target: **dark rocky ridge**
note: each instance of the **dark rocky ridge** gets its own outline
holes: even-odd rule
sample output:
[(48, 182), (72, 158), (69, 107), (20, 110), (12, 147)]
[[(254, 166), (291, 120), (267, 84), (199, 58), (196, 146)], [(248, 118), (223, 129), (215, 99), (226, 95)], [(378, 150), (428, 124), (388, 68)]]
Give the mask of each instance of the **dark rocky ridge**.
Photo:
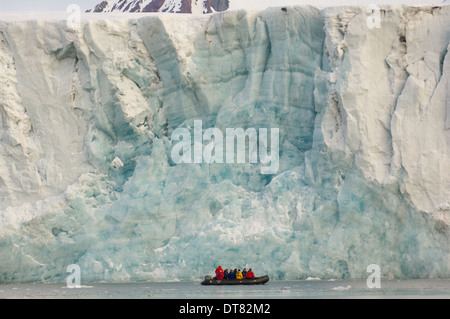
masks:
[[(150, 12), (174, 12), (168, 4), (170, 4), (171, 0), (153, 0), (150, 4), (145, 5), (143, 0), (117, 0), (109, 11), (108, 9), (108, 1), (103, 1), (95, 6), (94, 10), (87, 10), (87, 12)], [(205, 8), (204, 13), (211, 13), (215, 11), (226, 11), (229, 7), (229, 0), (207, 0), (204, 7)], [(181, 9), (176, 13), (192, 13), (192, 6), (201, 0), (181, 0)]]

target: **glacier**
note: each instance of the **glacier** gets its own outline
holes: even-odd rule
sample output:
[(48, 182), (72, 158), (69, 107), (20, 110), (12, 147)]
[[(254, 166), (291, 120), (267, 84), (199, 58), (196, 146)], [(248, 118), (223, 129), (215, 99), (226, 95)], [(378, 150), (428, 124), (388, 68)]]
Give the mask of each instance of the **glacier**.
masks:
[[(7, 17), (0, 19), (0, 270), (0, 283), (35, 282), (64, 282), (68, 265), (79, 264), (83, 282), (114, 282), (198, 280), (217, 267), (252, 267), (257, 275), (267, 274), (273, 279), (288, 280), (316, 277), (323, 279), (368, 278), (367, 266), (378, 263), (384, 279), (438, 278), (450, 276), (450, 53), (450, 6), (379, 5), (380, 24), (373, 28), (368, 22), (374, 12), (364, 5), (320, 8), (308, 6), (229, 11), (207, 15), (134, 14), (103, 15), (83, 14), (79, 28), (69, 27), (65, 17), (42, 19)], [(175, 164), (171, 158), (171, 133), (178, 128), (192, 128), (200, 119), (206, 128), (280, 128), (280, 160), (278, 173), (263, 176), (260, 164)]]

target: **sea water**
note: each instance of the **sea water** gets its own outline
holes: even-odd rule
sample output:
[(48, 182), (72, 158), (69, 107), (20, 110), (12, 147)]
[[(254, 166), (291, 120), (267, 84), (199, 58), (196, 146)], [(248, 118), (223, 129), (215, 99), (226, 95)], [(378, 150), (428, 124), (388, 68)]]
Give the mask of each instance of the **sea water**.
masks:
[(356, 280), (334, 281), (316, 280), (294, 281), (271, 281), (265, 285), (245, 286), (203, 286), (198, 282), (133, 283), (123, 283), (119, 284), (103, 283), (84, 284), (79, 288), (69, 288), (64, 284), (16, 284), (0, 285), (0, 299), (184, 299), (188, 300), (201, 299), (243, 300), (250, 299), (394, 299), (445, 299), (450, 298), (450, 279), (430, 280), (382, 281), (380, 289), (368, 289), (365, 281)]

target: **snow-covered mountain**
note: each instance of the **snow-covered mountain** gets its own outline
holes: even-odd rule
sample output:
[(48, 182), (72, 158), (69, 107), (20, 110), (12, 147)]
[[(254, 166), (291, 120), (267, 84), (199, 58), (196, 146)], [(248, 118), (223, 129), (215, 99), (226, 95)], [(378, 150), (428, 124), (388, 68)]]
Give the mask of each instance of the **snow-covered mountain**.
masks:
[(97, 5), (94, 9), (89, 11), (98, 12), (160, 12), (183, 13), (211, 13), (217, 11), (224, 11), (229, 9), (229, 0), (115, 0), (113, 1), (103, 1)]

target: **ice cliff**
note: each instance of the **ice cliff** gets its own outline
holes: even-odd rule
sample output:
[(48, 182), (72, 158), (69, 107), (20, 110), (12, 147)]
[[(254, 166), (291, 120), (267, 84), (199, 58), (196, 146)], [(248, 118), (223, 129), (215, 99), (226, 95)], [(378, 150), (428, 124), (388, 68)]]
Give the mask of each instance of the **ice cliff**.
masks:
[[(321, 9), (307, 6), (245, 11), (241, 10), (201, 16), (158, 15), (82, 16), (80, 28), (69, 27), (65, 18), (36, 20), (4, 19), (0, 24), (0, 282), (65, 281), (67, 265), (79, 264), (83, 281), (198, 280), (219, 264), (226, 268), (251, 266), (257, 275), (268, 274), (274, 279), (327, 278), (367, 278), (367, 265), (379, 264), (384, 278), (433, 278), (450, 276), (450, 53), (450, 6), (380, 6), (378, 24), (371, 24), (374, 11), (367, 7), (341, 7)], [(205, 128), (280, 128), (280, 169), (276, 175), (262, 175), (258, 164), (173, 164), (171, 133), (177, 128), (192, 128), (195, 120), (202, 120)]]

